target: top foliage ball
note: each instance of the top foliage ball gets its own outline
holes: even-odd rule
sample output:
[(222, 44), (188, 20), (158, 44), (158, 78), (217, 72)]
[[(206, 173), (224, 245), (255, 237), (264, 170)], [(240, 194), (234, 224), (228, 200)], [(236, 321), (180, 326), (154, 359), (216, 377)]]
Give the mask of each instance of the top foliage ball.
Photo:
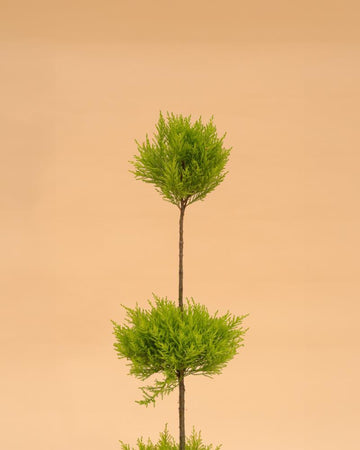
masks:
[(226, 133), (219, 139), (212, 117), (207, 124), (203, 124), (200, 118), (192, 124), (191, 116), (185, 117), (168, 113), (165, 119), (160, 111), (160, 117), (156, 126), (157, 132), (151, 142), (148, 136), (142, 144), (136, 141), (138, 148), (139, 154), (134, 156), (135, 161), (129, 161), (135, 166), (134, 174), (136, 178), (148, 183), (152, 183), (163, 198), (181, 208), (193, 203), (198, 200), (202, 200), (222, 182), (227, 172), (224, 171), (231, 149), (224, 148), (223, 143)]

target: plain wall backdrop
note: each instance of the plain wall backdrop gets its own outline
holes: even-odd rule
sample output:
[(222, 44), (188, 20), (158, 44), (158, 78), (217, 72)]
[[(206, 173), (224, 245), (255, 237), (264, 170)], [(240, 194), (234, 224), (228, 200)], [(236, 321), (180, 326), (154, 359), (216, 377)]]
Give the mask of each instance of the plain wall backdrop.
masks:
[(172, 433), (178, 435), (177, 392), (159, 402), (155, 408), (137, 405), (140, 382), (129, 375), (125, 361), (116, 360), (110, 319), (121, 322), (125, 315), (120, 305), (146, 304), (152, 293), (177, 299), (178, 209), (162, 199), (152, 186), (135, 180), (128, 162), (137, 151), (135, 141), (153, 133), (160, 110), (209, 119), (212, 114), (220, 134), (227, 132), (225, 145), (233, 147), (225, 181), (203, 201), (188, 207), (185, 218), (184, 294), (206, 304), (211, 312), (249, 313), (245, 345), (219, 377), (186, 379), (186, 433), (194, 426), (208, 443), (223, 443), (223, 450), (357, 450), (359, 446), (359, 233), (359, 149), (358, 126), (360, 91), (359, 38), (356, 3), (318, 2), (154, 1), (2, 2), (0, 38), (1, 115), (0, 190), (1, 411), (0, 449), (5, 450), (116, 450), (119, 438), (134, 445), (138, 436), (156, 438), (167, 422)]

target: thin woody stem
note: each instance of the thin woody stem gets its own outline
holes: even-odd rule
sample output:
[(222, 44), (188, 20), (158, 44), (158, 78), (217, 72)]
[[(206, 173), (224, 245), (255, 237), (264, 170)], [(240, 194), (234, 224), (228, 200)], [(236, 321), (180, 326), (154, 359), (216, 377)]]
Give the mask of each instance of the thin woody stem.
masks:
[[(179, 382), (179, 446), (179, 450), (185, 450), (185, 391), (184, 374), (184, 370), (177, 371), (177, 375)], [(187, 203), (187, 199), (181, 201), (180, 208), (179, 231), (179, 284), (178, 301), (179, 307), (183, 312), (183, 244), (184, 246), (183, 234), (184, 214)]]
[(183, 309), (183, 247), (184, 243), (183, 236), (183, 232), (184, 216), (186, 205), (186, 201), (181, 200), (181, 204), (180, 209), (179, 232), (179, 281), (178, 300), (178, 304), (180, 309)]

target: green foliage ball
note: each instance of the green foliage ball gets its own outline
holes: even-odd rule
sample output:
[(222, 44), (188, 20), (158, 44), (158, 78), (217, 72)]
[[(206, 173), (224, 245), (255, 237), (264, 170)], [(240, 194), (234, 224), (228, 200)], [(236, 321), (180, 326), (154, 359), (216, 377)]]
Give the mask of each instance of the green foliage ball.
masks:
[[(149, 438), (146, 444), (141, 437), (137, 441), (137, 446), (138, 450), (179, 450), (179, 445), (175, 443), (175, 439), (169, 434), (166, 424), (164, 432), (160, 434), (159, 442), (153, 443)], [(204, 444), (201, 437), (201, 432), (198, 433), (197, 434), (193, 428), (192, 434), (186, 439), (185, 450), (213, 450), (213, 444), (208, 445)], [(123, 443), (125, 442), (120, 441), (121, 445), (121, 450), (137, 450), (130, 447), (130, 445)], [(219, 445), (214, 448), (214, 450), (220, 450), (222, 445)]]
[(223, 181), (226, 174), (224, 170), (231, 148), (226, 149), (223, 144), (226, 133), (221, 137), (217, 137), (217, 131), (212, 118), (205, 125), (200, 118), (191, 124), (191, 116), (186, 117), (167, 113), (166, 119), (160, 111), (160, 117), (156, 126), (157, 131), (151, 142), (147, 134), (145, 142), (141, 144), (136, 140), (139, 154), (134, 156), (135, 161), (129, 161), (135, 166), (134, 174), (136, 178), (148, 183), (152, 183), (163, 198), (181, 208), (186, 206), (198, 200), (202, 200)]
[(241, 325), (243, 320), (247, 315), (234, 317), (228, 312), (224, 315), (218, 316), (217, 312), (212, 317), (205, 306), (197, 303), (192, 299), (187, 299), (182, 310), (173, 302), (165, 298), (160, 298), (154, 295), (155, 305), (149, 300), (150, 309), (142, 309), (138, 305), (133, 309), (124, 306), (127, 313), (126, 324), (121, 326), (113, 322), (115, 339), (114, 347), (119, 358), (125, 358), (130, 360), (130, 374), (144, 380), (156, 373), (161, 373), (165, 378), (160, 381), (156, 379), (154, 385), (141, 388), (145, 398), (137, 403), (148, 405), (151, 402), (155, 403), (155, 398), (159, 395), (169, 394), (178, 386), (180, 372), (187, 376), (192, 374), (210, 376), (221, 373), (227, 362), (233, 358), (241, 344), (245, 331)]

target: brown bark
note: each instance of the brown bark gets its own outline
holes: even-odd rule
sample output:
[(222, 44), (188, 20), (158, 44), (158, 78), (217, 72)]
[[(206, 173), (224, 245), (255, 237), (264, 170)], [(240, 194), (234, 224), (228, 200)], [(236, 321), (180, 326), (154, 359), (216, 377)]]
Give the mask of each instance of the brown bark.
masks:
[(181, 201), (180, 213), (179, 228), (179, 278), (178, 301), (179, 307), (182, 311), (183, 307), (183, 243), (184, 245), (183, 236), (183, 230), (184, 216), (186, 205), (185, 201)]
[(186, 442), (185, 433), (185, 392), (184, 375), (184, 371), (182, 370), (178, 372), (179, 382), (179, 431), (180, 441), (179, 450), (185, 450), (185, 440)]
[[(184, 374), (184, 370), (180, 370), (176, 373), (179, 380), (179, 450), (185, 450), (185, 391)], [(183, 232), (184, 216), (186, 205), (186, 200), (182, 200), (180, 208), (179, 233), (179, 284), (178, 301), (179, 307), (183, 312), (183, 243), (184, 245), (183, 236)]]

